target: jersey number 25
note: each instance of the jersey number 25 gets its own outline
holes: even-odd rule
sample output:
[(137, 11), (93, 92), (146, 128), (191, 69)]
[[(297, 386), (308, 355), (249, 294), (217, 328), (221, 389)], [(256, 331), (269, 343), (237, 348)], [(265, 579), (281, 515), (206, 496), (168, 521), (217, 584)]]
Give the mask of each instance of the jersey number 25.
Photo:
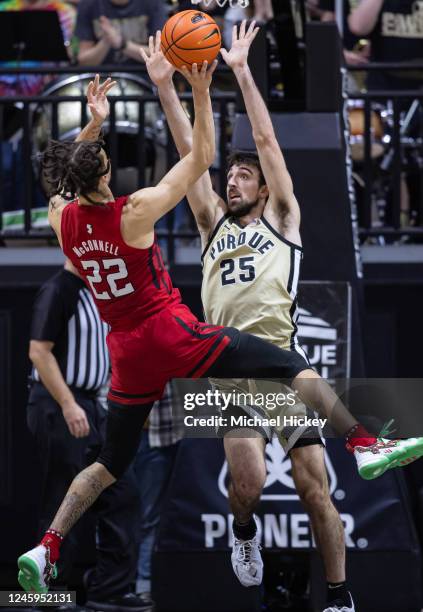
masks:
[[(239, 282), (252, 282), (255, 278), (254, 256), (244, 256), (237, 259), (223, 259), (220, 264), (222, 285), (233, 284)], [(238, 264), (238, 270), (236, 270), (236, 264)]]

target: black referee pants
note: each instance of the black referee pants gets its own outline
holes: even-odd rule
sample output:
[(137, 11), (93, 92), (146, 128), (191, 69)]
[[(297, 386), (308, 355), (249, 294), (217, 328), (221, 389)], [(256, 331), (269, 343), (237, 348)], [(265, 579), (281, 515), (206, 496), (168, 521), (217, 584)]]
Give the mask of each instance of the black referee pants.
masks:
[[(92, 600), (104, 600), (130, 591), (131, 583), (135, 581), (139, 546), (139, 498), (136, 481), (131, 466), (115, 484), (105, 490), (92, 507), (68, 534), (61, 548), (61, 555), (58, 566), (58, 583), (65, 584), (69, 578), (71, 568), (82, 542), (94, 538), (95, 519), (97, 526), (97, 562), (87, 581), (88, 598)], [(27, 423), (36, 443), (40, 461), (40, 515), (38, 537), (42, 536), (51, 523), (74, 477), (83, 469), (95, 461), (103, 442), (105, 433), (106, 411), (93, 397), (73, 389), (76, 402), (85, 410), (91, 431), (87, 437), (77, 439), (70, 434), (60, 408), (42, 384), (34, 383), (30, 391), (27, 412)]]

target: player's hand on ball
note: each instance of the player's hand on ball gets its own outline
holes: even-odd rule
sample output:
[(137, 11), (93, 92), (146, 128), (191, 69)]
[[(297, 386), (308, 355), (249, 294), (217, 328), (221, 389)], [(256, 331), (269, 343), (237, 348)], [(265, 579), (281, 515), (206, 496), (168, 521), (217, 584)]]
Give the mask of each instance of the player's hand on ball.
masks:
[(108, 92), (116, 85), (116, 81), (114, 81), (109, 77), (101, 85), (99, 74), (97, 74), (94, 80), (89, 83), (87, 90), (87, 98), (88, 106), (91, 112), (93, 120), (101, 125), (108, 116), (110, 111), (110, 106), (107, 97)]
[(150, 36), (148, 45), (149, 49), (148, 53), (140, 46), (140, 53), (146, 65), (149, 76), (153, 83), (157, 86), (165, 82), (171, 81), (173, 75), (175, 71), (175, 69), (165, 57), (161, 49), (161, 31), (157, 31), (155, 37)]
[(232, 45), (230, 51), (226, 51), (223, 47), (220, 51), (222, 57), (228, 66), (233, 70), (245, 67), (247, 64), (248, 55), (250, 47), (256, 36), (260, 28), (256, 26), (256, 22), (252, 20), (247, 31), (246, 26), (246, 20), (243, 20), (239, 28), (235, 25), (232, 32)]
[(89, 424), (84, 410), (74, 401), (71, 401), (62, 406), (62, 413), (71, 435), (77, 438), (81, 438), (86, 436), (89, 434), (90, 430)]
[(179, 70), (184, 76), (190, 84), (193, 90), (199, 92), (206, 92), (209, 88), (212, 80), (212, 76), (218, 64), (217, 60), (214, 60), (209, 69), (208, 62), (204, 61), (200, 69), (199, 68), (196, 63), (193, 63), (191, 72), (185, 65)]

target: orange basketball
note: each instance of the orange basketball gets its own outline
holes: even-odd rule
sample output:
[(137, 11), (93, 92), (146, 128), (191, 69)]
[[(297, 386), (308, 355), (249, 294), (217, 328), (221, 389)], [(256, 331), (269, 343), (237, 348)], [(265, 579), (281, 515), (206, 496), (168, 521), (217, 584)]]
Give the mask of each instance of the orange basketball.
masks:
[(167, 21), (162, 31), (161, 40), (161, 47), (165, 56), (175, 67), (179, 68), (185, 65), (190, 68), (193, 63), (201, 64), (206, 60), (210, 65), (216, 57), (221, 47), (221, 34), (218, 26), (212, 17), (204, 12), (193, 10), (186, 10), (176, 14)]

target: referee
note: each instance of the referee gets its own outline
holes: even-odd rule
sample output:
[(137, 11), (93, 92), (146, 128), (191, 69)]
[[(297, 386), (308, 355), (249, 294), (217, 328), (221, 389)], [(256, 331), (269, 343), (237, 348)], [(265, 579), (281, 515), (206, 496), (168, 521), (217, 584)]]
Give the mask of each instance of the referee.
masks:
[[(42, 286), (34, 304), (29, 355), (33, 365), (27, 415), (28, 426), (34, 437), (40, 459), (40, 504), (39, 537), (49, 526), (74, 477), (95, 459), (103, 443), (106, 412), (96, 397), (99, 389), (107, 383), (109, 372), (109, 359), (106, 344), (107, 325), (102, 322), (90, 293), (70, 261), (66, 260), (64, 268)], [(93, 508), (97, 522), (97, 565), (86, 574), (87, 607), (99, 608), (112, 612), (120, 610), (147, 610), (142, 600), (130, 592), (136, 575), (139, 540), (139, 499), (136, 481), (132, 469), (100, 496)], [(86, 539), (90, 522), (81, 520), (64, 543), (58, 569), (59, 583), (66, 584), (78, 546)], [(95, 537), (93, 527), (87, 537)]]

